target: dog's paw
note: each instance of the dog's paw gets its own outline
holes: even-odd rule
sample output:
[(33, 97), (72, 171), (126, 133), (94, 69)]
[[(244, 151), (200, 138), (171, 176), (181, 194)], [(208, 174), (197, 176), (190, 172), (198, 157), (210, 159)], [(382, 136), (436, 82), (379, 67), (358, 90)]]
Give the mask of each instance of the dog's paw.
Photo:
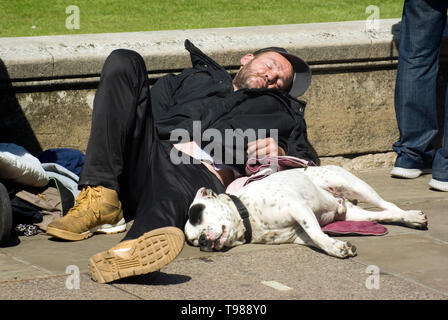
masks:
[(344, 258), (353, 257), (357, 255), (357, 251), (356, 246), (353, 245), (349, 242), (338, 240), (334, 240), (333, 245), (331, 249), (327, 251), (330, 255), (340, 258)]
[(423, 229), (427, 229), (428, 225), (428, 220), (425, 214), (420, 210), (407, 210), (401, 219), (403, 223), (407, 226), (412, 228)]

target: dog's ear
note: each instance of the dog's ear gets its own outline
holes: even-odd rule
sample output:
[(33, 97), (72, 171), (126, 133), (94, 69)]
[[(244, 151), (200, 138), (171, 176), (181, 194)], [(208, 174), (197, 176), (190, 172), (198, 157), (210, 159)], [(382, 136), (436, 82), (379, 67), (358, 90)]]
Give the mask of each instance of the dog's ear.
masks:
[(204, 188), (206, 187), (202, 187), (197, 191), (196, 198), (201, 198), (210, 196), (214, 193), (213, 192), (211, 189)]
[(192, 225), (195, 226), (201, 223), (203, 210), (205, 209), (205, 206), (202, 204), (196, 204), (192, 206), (191, 206), (188, 213), (189, 217), (189, 220)]

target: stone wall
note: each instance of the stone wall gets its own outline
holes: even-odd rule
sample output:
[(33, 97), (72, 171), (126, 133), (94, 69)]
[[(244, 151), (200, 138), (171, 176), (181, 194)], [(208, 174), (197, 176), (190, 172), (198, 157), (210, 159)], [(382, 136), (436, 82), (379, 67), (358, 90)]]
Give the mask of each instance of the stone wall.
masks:
[(197, 46), (233, 73), (238, 69), (240, 56), (260, 48), (270, 46), (281, 46), (300, 56), (310, 64), (313, 74), (311, 86), (301, 99), (307, 101), (306, 118), (310, 140), (322, 158), (345, 161), (360, 155), (386, 153), (388, 161), (375, 161), (381, 165), (391, 164), (393, 158), (390, 154), (392, 144), (398, 137), (393, 103), (397, 60), (397, 49), (395, 44), (399, 28), (399, 19), (381, 20), (380, 30), (366, 32), (364, 21), (294, 25), (128, 33), (20, 38), (0, 38), (0, 141), (15, 142), (24, 146), (34, 153), (53, 147), (71, 147), (85, 151), (90, 130), (91, 115), (94, 96), (103, 63), (109, 53), (116, 48), (130, 48), (142, 54), (148, 67), (150, 80), (154, 82), (165, 73), (175, 73), (190, 65), (189, 57), (183, 46), (184, 39), (189, 39)]

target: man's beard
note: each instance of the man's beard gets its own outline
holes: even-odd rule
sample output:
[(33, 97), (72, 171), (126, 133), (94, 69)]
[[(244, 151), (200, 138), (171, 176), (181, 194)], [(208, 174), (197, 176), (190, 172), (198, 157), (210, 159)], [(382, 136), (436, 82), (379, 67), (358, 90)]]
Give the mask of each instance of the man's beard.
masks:
[[(258, 78), (263, 78), (263, 76), (253, 71), (252, 72), (251, 65), (252, 61), (250, 61), (241, 68), (235, 76), (233, 80), (233, 85), (239, 89), (248, 88), (258, 88), (260, 87), (258, 82), (256, 82), (257, 77)], [(255, 81), (255, 85), (251, 83)], [(267, 82), (264, 83), (267, 85)]]

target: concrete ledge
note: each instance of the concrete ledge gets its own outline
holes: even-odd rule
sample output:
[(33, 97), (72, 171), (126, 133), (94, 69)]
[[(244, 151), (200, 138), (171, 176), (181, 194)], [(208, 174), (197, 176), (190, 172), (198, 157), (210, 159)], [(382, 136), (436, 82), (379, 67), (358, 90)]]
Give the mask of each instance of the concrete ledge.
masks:
[(290, 25), (186, 30), (84, 35), (11, 38), (0, 38), (0, 55), (6, 66), (11, 79), (35, 79), (44, 78), (48, 79), (64, 77), (99, 75), (106, 56), (113, 50), (119, 48), (134, 49), (144, 56), (149, 71), (153, 72), (182, 69), (190, 65), (189, 58), (183, 47), (184, 40), (188, 38), (224, 66), (229, 67), (238, 66), (241, 55), (258, 48), (275, 45), (284, 47), (302, 57), (312, 65), (349, 61), (381, 60), (388, 61), (396, 57), (396, 52), (391, 46), (391, 27), (400, 20), (395, 19), (381, 20), (381, 29), (375, 33), (365, 31), (365, 21), (355, 21), (340, 23), (321, 23)]
[[(190, 65), (190, 59), (183, 45), (184, 39), (189, 39), (232, 73), (238, 69), (240, 56), (266, 46), (281, 46), (305, 59), (312, 67), (313, 77), (311, 86), (302, 99), (308, 102), (306, 117), (310, 139), (320, 156), (326, 157), (389, 152), (392, 144), (398, 136), (393, 105), (397, 51), (394, 40), (397, 36), (399, 19), (380, 20), (380, 29), (375, 32), (366, 32), (365, 21), (230, 28), (62, 36), (15, 38), (0, 38), (0, 95), (2, 139), (5, 131), (33, 152), (54, 147), (72, 147), (85, 150), (89, 134), (92, 104), (100, 73), (105, 59), (114, 49), (121, 48), (133, 49), (142, 54), (148, 67), (150, 80), (155, 82), (162, 74), (178, 72)], [(22, 126), (28, 126), (28, 130), (16, 130)]]

